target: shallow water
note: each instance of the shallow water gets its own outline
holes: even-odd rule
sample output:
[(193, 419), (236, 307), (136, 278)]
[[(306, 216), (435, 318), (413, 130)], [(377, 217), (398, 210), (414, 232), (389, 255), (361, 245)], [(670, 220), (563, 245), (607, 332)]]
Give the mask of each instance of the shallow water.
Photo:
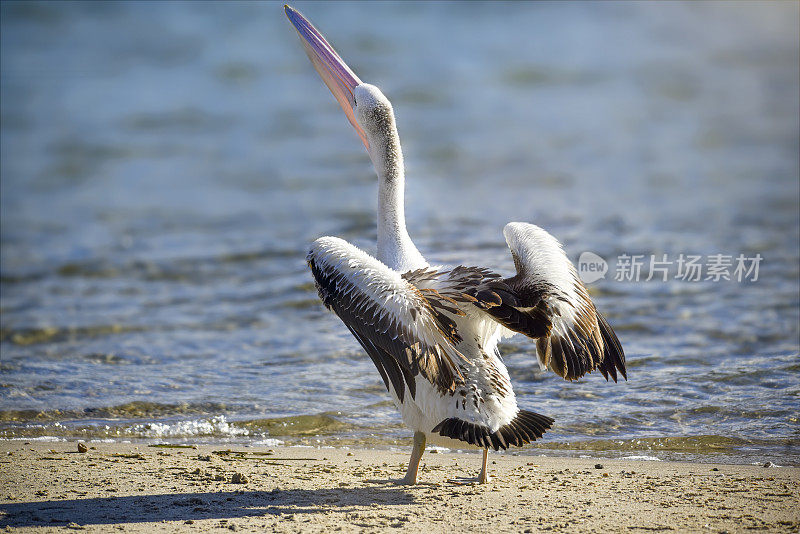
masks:
[[(337, 319), (322, 309), (303, 258), (311, 240), (336, 234), (374, 252), (376, 183), (364, 149), (310, 65), (279, 4), (2, 3), (0, 117), (2, 238), (0, 438), (162, 439), (388, 446), (407, 443), (408, 436), (371, 363)], [(655, 456), (797, 463), (800, 408), (800, 246), (797, 3), (648, 4), (307, 4), (296, 5), (317, 24), (362, 79), (380, 86), (394, 103), (406, 158), (408, 229), (420, 248), (432, 261), (483, 265), (507, 273), (513, 268), (500, 231), (508, 220), (533, 221), (560, 238), (573, 261), (589, 250), (608, 260), (610, 271), (589, 288), (626, 348), (630, 381), (613, 385), (594, 375), (569, 384), (537, 368), (531, 340), (514, 338), (501, 347), (522, 406), (556, 417), (556, 425), (535, 451)], [(666, 281), (615, 281), (616, 258), (622, 254), (677, 258), (681, 254), (763, 257), (757, 281), (682, 281), (672, 264)]]

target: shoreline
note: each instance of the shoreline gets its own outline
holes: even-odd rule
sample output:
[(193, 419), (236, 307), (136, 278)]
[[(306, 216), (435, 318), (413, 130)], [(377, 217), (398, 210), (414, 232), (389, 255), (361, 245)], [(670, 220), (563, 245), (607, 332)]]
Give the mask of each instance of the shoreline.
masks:
[[(778, 448), (778, 444), (765, 444), (752, 442), (721, 446), (700, 442), (710, 436), (679, 436), (683, 443), (675, 444), (676, 438), (656, 437), (535, 442), (522, 449), (514, 448), (497, 453), (490, 451), (492, 455), (533, 457), (576, 458), (604, 460), (675, 462), (682, 463), (762, 466), (766, 463), (774, 464), (778, 467), (800, 467), (800, 458), (785, 446)], [(99, 437), (86, 437), (56, 434), (27, 437), (0, 437), (0, 443), (7, 442), (9, 447), (15, 443), (58, 443), (115, 444), (144, 447), (159, 445), (185, 445), (224, 448), (242, 448), (261, 447), (335, 449), (400, 452), (405, 453), (411, 450), (411, 438), (366, 441), (335, 436), (279, 435), (273, 437), (249, 436), (231, 437), (187, 436), (143, 437), (131, 436)], [(436, 450), (440, 453), (451, 453), (456, 454), (474, 452), (469, 449), (453, 449), (428, 445), (426, 451)], [(748, 451), (739, 449), (746, 446)]]
[(0, 526), (32, 532), (58, 531), (69, 528), (100, 532), (122, 529), (133, 532), (214, 530), (221, 528), (246, 531), (313, 532), (334, 530), (371, 532), (393, 527), (402, 530), (436, 532), (493, 528), (502, 531), (610, 532), (623, 531), (739, 532), (753, 529), (786, 532), (800, 531), (800, 468), (740, 465), (521, 455), (490, 455), (490, 484), (473, 484), (480, 467), (480, 454), (425, 451), (418, 486), (396, 486), (391, 480), (403, 477), (409, 452), (365, 449), (226, 445), (156, 446), (139, 443), (86, 443), (88, 450), (81, 454), (77, 442), (0, 441)]

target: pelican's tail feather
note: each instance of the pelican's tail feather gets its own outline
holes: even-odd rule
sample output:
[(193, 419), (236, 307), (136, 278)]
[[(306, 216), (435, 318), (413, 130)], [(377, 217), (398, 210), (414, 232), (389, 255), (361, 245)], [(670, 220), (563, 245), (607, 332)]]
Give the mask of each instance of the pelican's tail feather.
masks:
[(456, 418), (449, 418), (442, 421), (433, 428), (432, 432), (454, 439), (460, 440), (483, 448), (506, 449), (511, 445), (520, 447), (538, 439), (551, 427), (554, 419), (537, 413), (525, 410), (520, 410), (512, 421), (493, 432), (486, 426), (473, 423)]

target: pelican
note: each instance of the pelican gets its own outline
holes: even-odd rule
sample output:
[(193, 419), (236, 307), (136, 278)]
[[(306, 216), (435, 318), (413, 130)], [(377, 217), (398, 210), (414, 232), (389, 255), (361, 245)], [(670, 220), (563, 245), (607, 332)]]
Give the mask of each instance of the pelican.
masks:
[(439, 267), (430, 265), (408, 236), (404, 212), (404, 163), (392, 105), (378, 88), (360, 80), (313, 25), (299, 12), (286, 4), (285, 13), (298, 32), (309, 59), (342, 108), (366, 148), (378, 176), (377, 258), (337, 237), (322, 237), (313, 242), (307, 258), (321, 301), (340, 318), (374, 363), (405, 424), (414, 432), (413, 447), (406, 475), (399, 483), (416, 485), (420, 461), (427, 442), (454, 448), (476, 447), (483, 450), (482, 467), (477, 481), (487, 483), (487, 451), (523, 446), (541, 437), (555, 419), (519, 408), (507, 370), (498, 351), (498, 341), (519, 333), (535, 339), (539, 365), (570, 381), (596, 370), (617, 382), (617, 372), (627, 380), (624, 354), (616, 334), (596, 308), (559, 242), (542, 228), (524, 222), (510, 222), (503, 230), (517, 273), (507, 279), (487, 269), (473, 266)]

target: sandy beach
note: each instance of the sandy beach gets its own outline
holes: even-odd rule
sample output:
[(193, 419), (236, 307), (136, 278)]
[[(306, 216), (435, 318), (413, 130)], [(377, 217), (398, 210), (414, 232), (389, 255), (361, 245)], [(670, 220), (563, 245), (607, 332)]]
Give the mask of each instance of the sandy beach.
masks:
[(468, 479), (477, 475), (480, 458), (476, 453), (425, 453), (419, 486), (397, 486), (391, 481), (403, 476), (407, 453), (375, 450), (203, 446), (179, 448), (118, 443), (88, 443), (86, 452), (78, 452), (77, 442), (53, 443), (6, 441), (0, 443), (0, 526), (9, 531), (122, 530), (135, 532), (218, 530), (297, 532), (345, 531), (376, 532), (389, 528), (408, 531), (441, 532), (491, 531), (504, 532), (641, 532), (664, 531), (693, 532), (742, 532), (756, 530), (796, 532), (800, 529), (799, 500), (800, 468), (531, 456), (492, 455), (491, 483), (479, 486)]

